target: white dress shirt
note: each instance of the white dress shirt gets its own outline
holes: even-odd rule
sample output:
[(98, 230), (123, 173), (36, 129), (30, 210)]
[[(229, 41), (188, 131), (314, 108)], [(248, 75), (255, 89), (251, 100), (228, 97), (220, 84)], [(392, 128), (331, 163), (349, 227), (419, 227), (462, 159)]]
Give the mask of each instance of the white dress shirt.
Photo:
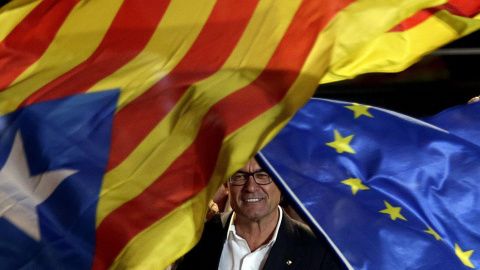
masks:
[(283, 214), (279, 205), (278, 209), (279, 213), (279, 217), (273, 237), (267, 244), (263, 245), (253, 252), (252, 253), (246, 240), (239, 236), (236, 232), (235, 226), (234, 224), (235, 214), (234, 212), (229, 225), (226, 241), (224, 243), (218, 270), (259, 270), (263, 268), (273, 244), (275, 243), (280, 226)]

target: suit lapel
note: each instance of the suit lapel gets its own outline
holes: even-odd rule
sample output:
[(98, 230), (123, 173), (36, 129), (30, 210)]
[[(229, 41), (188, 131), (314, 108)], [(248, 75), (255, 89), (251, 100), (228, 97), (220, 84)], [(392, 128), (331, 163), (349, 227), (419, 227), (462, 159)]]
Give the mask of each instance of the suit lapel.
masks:
[(223, 251), (223, 247), (227, 236), (228, 231), (228, 227), (230, 223), (230, 221), (233, 215), (233, 212), (227, 212), (229, 213), (224, 213), (220, 215), (220, 221), (218, 225), (221, 226), (221, 230), (217, 229), (216, 228), (217, 233), (214, 241), (212, 244), (212, 247), (207, 247), (208, 253), (210, 254), (214, 254), (215, 257), (213, 258), (212, 262), (215, 262), (214, 269), (218, 269), (222, 251)]
[(273, 245), (263, 269), (266, 270), (293, 269), (290, 265), (294, 266), (292, 262), (295, 262), (295, 257), (294, 246), (293, 244), (295, 240), (295, 230), (293, 224), (291, 220), (284, 211), (280, 227), (275, 244)]

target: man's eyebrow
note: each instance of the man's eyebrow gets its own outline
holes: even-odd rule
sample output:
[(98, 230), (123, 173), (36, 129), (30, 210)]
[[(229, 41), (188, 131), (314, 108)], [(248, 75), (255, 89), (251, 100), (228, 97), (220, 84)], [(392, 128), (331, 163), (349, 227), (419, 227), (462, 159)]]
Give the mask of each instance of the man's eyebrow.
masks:
[[(260, 169), (258, 170), (251, 173), (263, 172), (267, 172), (263, 169)], [(239, 170), (235, 173), (249, 173), (251, 172), (241, 171), (243, 170)]]

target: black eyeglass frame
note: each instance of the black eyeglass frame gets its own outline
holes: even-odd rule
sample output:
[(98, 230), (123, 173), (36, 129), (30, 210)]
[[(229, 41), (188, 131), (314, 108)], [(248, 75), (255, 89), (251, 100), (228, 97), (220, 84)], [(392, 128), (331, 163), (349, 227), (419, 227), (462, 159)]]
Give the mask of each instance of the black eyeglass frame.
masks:
[[(272, 183), (273, 181), (272, 177), (266, 172), (262, 170), (263, 171), (258, 171), (250, 173), (251, 172), (245, 172), (241, 171), (238, 173), (241, 173), (247, 176), (246, 180), (244, 184), (234, 184), (232, 181), (232, 177), (229, 178), (229, 182), (231, 185), (238, 186), (243, 186), (247, 184), (250, 178), (250, 176), (252, 176), (256, 184), (261, 185), (267, 185)], [(261, 183), (257, 182), (256, 176), (254, 175), (258, 173), (264, 173), (268, 175), (269, 181), (268, 183)]]

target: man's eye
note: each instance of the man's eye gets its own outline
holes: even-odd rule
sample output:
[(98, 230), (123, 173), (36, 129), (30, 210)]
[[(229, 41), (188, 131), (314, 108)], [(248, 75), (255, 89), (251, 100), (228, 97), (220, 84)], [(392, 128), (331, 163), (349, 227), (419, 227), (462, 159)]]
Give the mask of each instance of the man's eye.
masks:
[(261, 179), (265, 179), (269, 177), (269, 175), (265, 173), (260, 173), (256, 174), (256, 177)]
[(236, 181), (240, 180), (244, 180), (246, 177), (246, 176), (241, 174), (239, 175), (234, 176), (234, 180), (238, 180)]

